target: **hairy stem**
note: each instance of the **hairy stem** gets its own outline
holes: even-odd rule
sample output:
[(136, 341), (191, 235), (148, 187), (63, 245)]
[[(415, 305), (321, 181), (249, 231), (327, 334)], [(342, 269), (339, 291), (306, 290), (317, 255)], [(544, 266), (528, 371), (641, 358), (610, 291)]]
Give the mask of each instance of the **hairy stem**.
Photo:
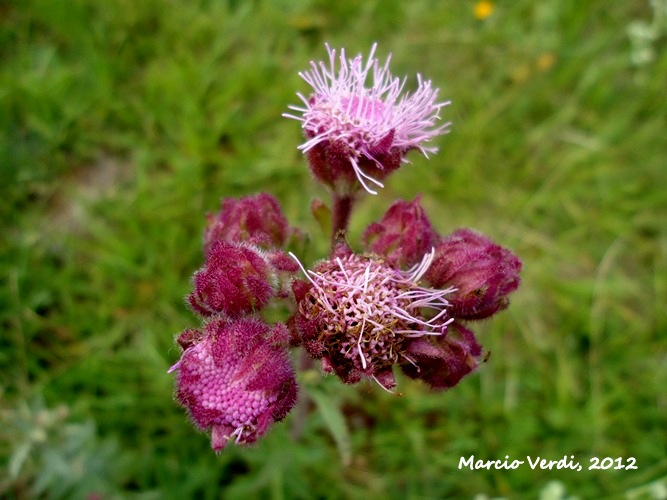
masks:
[(341, 195), (334, 193), (333, 198), (332, 225), (331, 243), (332, 249), (340, 232), (347, 232), (354, 202), (354, 199), (352, 195)]

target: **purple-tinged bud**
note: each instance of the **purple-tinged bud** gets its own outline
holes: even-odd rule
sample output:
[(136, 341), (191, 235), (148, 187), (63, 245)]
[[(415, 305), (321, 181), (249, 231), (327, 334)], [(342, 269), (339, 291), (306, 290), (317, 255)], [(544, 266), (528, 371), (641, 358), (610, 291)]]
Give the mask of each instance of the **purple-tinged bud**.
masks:
[(194, 291), (188, 296), (188, 301), (194, 311), (205, 317), (216, 314), (222, 314), (234, 317), (261, 309), (274, 295), (275, 278), (272, 267), (262, 255), (248, 246), (221, 241), (216, 241), (210, 247), (205, 265), (193, 275)]
[(430, 340), (426, 339), (416, 339), (407, 347), (405, 357), (408, 362), (402, 364), (401, 367), (404, 373), (411, 378), (420, 379), (433, 388), (441, 390), (453, 387), (466, 375), (475, 370), (478, 365), (477, 357), (481, 354), (481, 347), (477, 342), (472, 331), (455, 322), (450, 324), (446, 334)]
[(216, 451), (222, 450), (230, 439), (234, 439), (237, 444), (251, 444), (266, 433), (272, 423), (282, 420), (293, 407), (297, 398), (297, 386), (289, 354), (282, 342), (286, 332), (284, 325), (277, 325), (272, 328), (258, 319), (248, 317), (232, 321), (217, 319), (206, 324), (199, 340), (184, 351), (181, 358), (169, 371), (178, 370), (176, 385), (176, 399), (188, 412), (195, 426), (202, 430), (210, 430), (212, 448)]
[(486, 318), (509, 306), (509, 294), (518, 288), (520, 280), (519, 274), (522, 266), (520, 259), (509, 250), (494, 243), (485, 236), (469, 229), (459, 229), (441, 241), (437, 247), (433, 262), (425, 275), (426, 280), (435, 288), (453, 287), (456, 289), (448, 298), (451, 304), (450, 315), (456, 318), (471, 320)]
[(438, 237), (420, 203), (420, 195), (411, 202), (400, 200), (394, 203), (387, 211), (381, 221), (370, 224), (364, 233), (363, 240), (368, 250), (384, 257), (390, 265), (402, 268), (407, 268), (419, 263), (428, 252), (437, 245)]
[(274, 250), (266, 253), (267, 259), (272, 267), (277, 271), (291, 274), (296, 273), (299, 269), (298, 265), (288, 254), (283, 251), (279, 250)]
[(207, 214), (208, 223), (204, 237), (204, 252), (207, 253), (211, 245), (216, 241), (226, 241), (236, 243), (246, 242), (265, 249), (282, 247), (286, 242), (290, 232), (290, 228), (277, 200), (271, 195), (267, 193), (260, 193), (254, 196), (249, 196), (236, 199), (232, 198), (226, 198), (222, 200), (220, 211), (216, 215)]
[(276, 298), (287, 299), (291, 296), (291, 284), (294, 278), (295, 273), (299, 270), (298, 266), (292, 258), (288, 254), (281, 250), (271, 250), (273, 251), (263, 252), (268, 262), (273, 269), (277, 280), (277, 288), (275, 294)]

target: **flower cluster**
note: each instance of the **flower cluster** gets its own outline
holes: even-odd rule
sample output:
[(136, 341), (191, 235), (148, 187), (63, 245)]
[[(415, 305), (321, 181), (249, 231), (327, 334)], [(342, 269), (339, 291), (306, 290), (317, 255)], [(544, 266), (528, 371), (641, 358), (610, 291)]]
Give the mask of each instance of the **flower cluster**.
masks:
[[(240, 445), (251, 444), (264, 435), (274, 422), (282, 421), (296, 404), (298, 389), (289, 349), (303, 349), (306, 361), (319, 360), (324, 373), (334, 374), (347, 385), (369, 379), (390, 393), (397, 386), (395, 368), (435, 389), (449, 389), (477, 367), (482, 350), (469, 322), (488, 318), (509, 306), (509, 295), (518, 288), (521, 262), (513, 253), (471, 229), (461, 229), (442, 237), (431, 224), (419, 196), (412, 201), (395, 201), (379, 221), (371, 223), (362, 234), (362, 252), (353, 252), (345, 237), (356, 198), (365, 191), (371, 193), (406, 160), (406, 154), (413, 149), (425, 155), (437, 151), (427, 143), (449, 126), (436, 124), (441, 109), (449, 103), (437, 101), (438, 90), (418, 75), (418, 89), (412, 94), (403, 93), (404, 82), (389, 73), (389, 59), (382, 65), (375, 57), (375, 44), (366, 61), (360, 56), (348, 60), (343, 52), (328, 47), (329, 63), (311, 63), (311, 69), (301, 75), (314, 91), (308, 97), (298, 94), (305, 106), (290, 108), (302, 114), (286, 116), (300, 121), (307, 141), (299, 147), (306, 154), (313, 176), (328, 188), (332, 197), (331, 211), (322, 201), (311, 205), (314, 214), (323, 227), (331, 226), (331, 253), (307, 270), (296, 248), (301, 232), (288, 224), (277, 200), (269, 194), (224, 199), (217, 214), (209, 214), (203, 240), (204, 264), (192, 277), (193, 290), (185, 300), (202, 323), (198, 329), (187, 329), (175, 338), (183, 353), (169, 371), (176, 373), (175, 397), (198, 429), (209, 432), (213, 450), (221, 451), (231, 439)], [(267, 321), (283, 311), (282, 321)]]
[(283, 419), (296, 403), (297, 385), (288, 350), (290, 334), (284, 324), (267, 325), (258, 315), (271, 299), (286, 296), (281, 292), (282, 282), (288, 283), (298, 267), (280, 248), (294, 231), (289, 227), (276, 199), (267, 194), (237, 199), (224, 199), (219, 214), (209, 216), (204, 241), (207, 261), (193, 276), (194, 289), (187, 299), (190, 306), (205, 322), (201, 330), (186, 330), (176, 339), (184, 351), (180, 359), (169, 371), (178, 371), (176, 394), (178, 402), (187, 409), (195, 425), (201, 430), (210, 430), (213, 450), (220, 451), (231, 438), (238, 444), (250, 444), (264, 434), (272, 423)]
[(364, 235), (368, 253), (359, 255), (353, 253), (345, 243), (339, 243), (330, 257), (304, 273), (308, 281), (295, 281), (293, 288), (299, 310), (289, 324), (309, 354), (321, 360), (323, 371), (337, 374), (345, 383), (355, 383), (364, 378), (372, 378), (388, 391), (396, 385), (392, 367), (397, 364), (408, 376), (421, 379), (435, 389), (451, 387), (478, 365), (476, 359), (481, 353), (481, 347), (464, 321), (485, 318), (506, 307), (509, 302), (508, 295), (518, 287), (521, 261), (508, 250), (496, 245), (484, 236), (467, 229), (459, 230), (447, 237), (441, 237), (434, 231), (417, 198), (411, 202), (398, 201), (391, 206), (382, 220), (369, 226)]

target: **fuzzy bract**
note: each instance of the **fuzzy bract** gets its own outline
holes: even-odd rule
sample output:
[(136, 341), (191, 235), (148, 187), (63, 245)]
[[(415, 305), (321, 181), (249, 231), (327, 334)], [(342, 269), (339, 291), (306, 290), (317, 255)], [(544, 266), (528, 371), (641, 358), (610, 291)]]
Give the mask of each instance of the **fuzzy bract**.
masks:
[(447, 335), (425, 339), (418, 339), (409, 346), (408, 353), (412, 362), (401, 364), (402, 371), (411, 378), (420, 379), (434, 389), (447, 389), (455, 386), (463, 377), (476, 369), (478, 365), (477, 359), (483, 351), (472, 331), (456, 321), (449, 325)]
[(222, 200), (219, 212), (207, 215), (208, 223), (204, 236), (204, 252), (207, 253), (213, 243), (220, 240), (229, 242), (238, 243), (246, 242), (264, 249), (279, 248), (285, 244), (291, 230), (278, 202), (270, 193), (260, 193), (256, 195), (237, 198), (226, 198)]
[(441, 241), (436, 248), (433, 263), (425, 275), (426, 280), (434, 287), (450, 286), (456, 289), (450, 298), (452, 316), (467, 320), (484, 319), (507, 307), (509, 303), (509, 294), (518, 289), (522, 264), (519, 258), (509, 250), (498, 245), (485, 236), (470, 229), (459, 229)]
[(260, 251), (247, 245), (230, 243), (226, 241), (216, 241), (211, 244), (204, 266), (193, 275), (194, 290), (188, 297), (188, 302), (194, 311), (204, 316), (219, 314), (234, 317), (260, 310), (274, 296), (276, 279), (273, 267)]

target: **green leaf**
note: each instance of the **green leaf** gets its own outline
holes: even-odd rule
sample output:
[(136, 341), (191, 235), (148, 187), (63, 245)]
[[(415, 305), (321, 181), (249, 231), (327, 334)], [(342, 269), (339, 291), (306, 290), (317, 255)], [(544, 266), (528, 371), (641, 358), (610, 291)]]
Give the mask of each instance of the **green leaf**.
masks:
[(324, 202), (317, 198), (315, 198), (311, 203), (311, 212), (314, 217), (315, 218), (324, 234), (327, 235), (331, 234), (331, 221), (332, 219), (331, 210)]
[(343, 465), (347, 466), (351, 463), (352, 455), (350, 435), (345, 419), (336, 400), (326, 393), (320, 392), (313, 388), (310, 388), (309, 393), (321, 414), (327, 427), (335, 442)]
[(21, 470), (30, 452), (32, 446), (32, 442), (23, 442), (14, 452), (11, 457), (9, 465), (9, 475), (11, 479), (15, 479), (18, 477)]

